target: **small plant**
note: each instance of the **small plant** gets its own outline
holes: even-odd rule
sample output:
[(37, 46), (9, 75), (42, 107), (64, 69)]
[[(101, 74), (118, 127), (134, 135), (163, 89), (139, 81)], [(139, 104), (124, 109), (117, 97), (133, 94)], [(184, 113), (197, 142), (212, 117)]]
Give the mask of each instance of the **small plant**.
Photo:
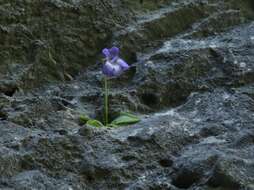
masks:
[(102, 126), (111, 127), (115, 127), (123, 125), (127, 125), (136, 123), (140, 121), (140, 119), (136, 116), (132, 114), (123, 112), (120, 115), (120, 116), (115, 119), (110, 123), (109, 122), (109, 100), (108, 102), (109, 88), (108, 82), (111, 78), (115, 78), (118, 77), (124, 72), (129, 69), (129, 65), (122, 59), (119, 56), (119, 48), (115, 47), (113, 47), (109, 49), (107, 48), (103, 49), (102, 52), (105, 58), (104, 61), (102, 68), (102, 72), (104, 75), (104, 125), (99, 121), (90, 119), (86, 116), (81, 116), (80, 118), (81, 122), (86, 124), (90, 126), (99, 127), (104, 127)]

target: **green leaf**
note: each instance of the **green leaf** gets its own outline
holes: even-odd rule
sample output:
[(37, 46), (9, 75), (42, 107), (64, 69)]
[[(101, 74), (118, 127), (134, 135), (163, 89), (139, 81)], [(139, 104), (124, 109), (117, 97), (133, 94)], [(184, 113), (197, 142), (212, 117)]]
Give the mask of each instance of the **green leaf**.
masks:
[(88, 120), (86, 123), (86, 125), (93, 127), (95, 127), (100, 128), (105, 126), (99, 121), (97, 120)]
[(127, 125), (134, 124), (140, 121), (140, 119), (136, 116), (132, 114), (124, 112), (122, 113), (121, 113), (119, 117), (118, 117), (114, 120), (111, 122), (111, 124), (116, 125)]
[(114, 124), (110, 123), (112, 124), (109, 124), (105, 127), (114, 128), (120, 127), (118, 125)]
[(86, 122), (90, 120), (89, 116), (85, 115), (80, 115), (79, 119), (80, 123), (84, 124), (88, 123)]

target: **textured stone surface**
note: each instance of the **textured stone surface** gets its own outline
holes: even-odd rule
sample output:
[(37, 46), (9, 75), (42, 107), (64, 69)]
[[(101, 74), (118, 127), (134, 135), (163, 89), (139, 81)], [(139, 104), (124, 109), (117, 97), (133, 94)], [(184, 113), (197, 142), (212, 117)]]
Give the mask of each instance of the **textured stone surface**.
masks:
[(51, 0), (38, 1), (22, 0), (7, 1), (3, 0), (0, 4), (1, 14), (0, 24), (1, 44), (0, 48), (1, 52), (1, 78), (8, 79), (18, 86), (26, 87), (37, 86), (42, 83), (51, 81), (56, 79), (61, 80), (68, 80), (82, 69), (83, 70), (89, 65), (95, 61), (95, 56), (102, 47), (108, 42), (115, 27), (131, 19), (131, 13), (124, 9), (122, 2), (116, 3), (111, 3), (107, 1), (73, 1)]
[[(76, 0), (10, 1), (2, 0), (0, 4), (0, 77), (0, 189), (7, 190), (81, 190), (85, 189), (168, 190), (254, 190), (254, 130), (254, 22), (252, 1), (222, 0), (154, 1), (150, 0), (136, 1), (123, 0), (119, 1), (80, 1)], [(123, 51), (122, 55), (133, 66), (122, 78), (110, 80), (110, 106), (111, 119), (118, 114), (120, 110), (128, 110), (141, 116), (141, 122), (135, 125), (112, 129), (107, 128), (99, 129), (81, 125), (78, 120), (80, 113), (86, 113), (91, 117), (101, 119), (102, 107), (101, 78), (99, 52), (104, 46), (119, 45)]]

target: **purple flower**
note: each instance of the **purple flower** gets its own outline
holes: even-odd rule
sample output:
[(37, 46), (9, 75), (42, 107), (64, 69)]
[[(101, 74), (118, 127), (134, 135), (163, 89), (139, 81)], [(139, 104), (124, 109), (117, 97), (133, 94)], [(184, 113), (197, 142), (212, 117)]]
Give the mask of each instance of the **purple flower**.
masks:
[(103, 65), (102, 71), (104, 75), (108, 76), (109, 77), (115, 77), (120, 75), (129, 68), (129, 66), (124, 60), (119, 57), (119, 48), (115, 47), (113, 47), (109, 49), (105, 48), (102, 52), (106, 59), (105, 63)]

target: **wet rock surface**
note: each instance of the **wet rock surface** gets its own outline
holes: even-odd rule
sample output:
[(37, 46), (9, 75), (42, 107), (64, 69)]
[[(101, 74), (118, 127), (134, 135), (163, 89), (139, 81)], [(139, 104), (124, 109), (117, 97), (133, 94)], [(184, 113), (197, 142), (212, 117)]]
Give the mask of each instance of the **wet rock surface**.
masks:
[[(147, 190), (178, 190), (182, 189), (197, 190), (254, 190), (254, 26), (254, 17), (252, 1), (223, 0), (151, 1), (64, 1), (0, 1), (0, 32), (1, 36), (0, 53), (0, 93), (0, 189), (16, 190), (56, 190), (110, 189)], [(141, 122), (132, 126), (99, 129), (81, 125), (78, 119), (82, 112), (94, 118), (102, 118), (102, 79), (98, 55), (101, 48), (114, 44), (119, 45), (123, 52), (122, 56), (132, 64), (130, 70), (119, 79), (111, 79), (110, 84), (110, 112), (113, 117), (121, 110), (127, 110), (137, 114), (142, 118)]]

